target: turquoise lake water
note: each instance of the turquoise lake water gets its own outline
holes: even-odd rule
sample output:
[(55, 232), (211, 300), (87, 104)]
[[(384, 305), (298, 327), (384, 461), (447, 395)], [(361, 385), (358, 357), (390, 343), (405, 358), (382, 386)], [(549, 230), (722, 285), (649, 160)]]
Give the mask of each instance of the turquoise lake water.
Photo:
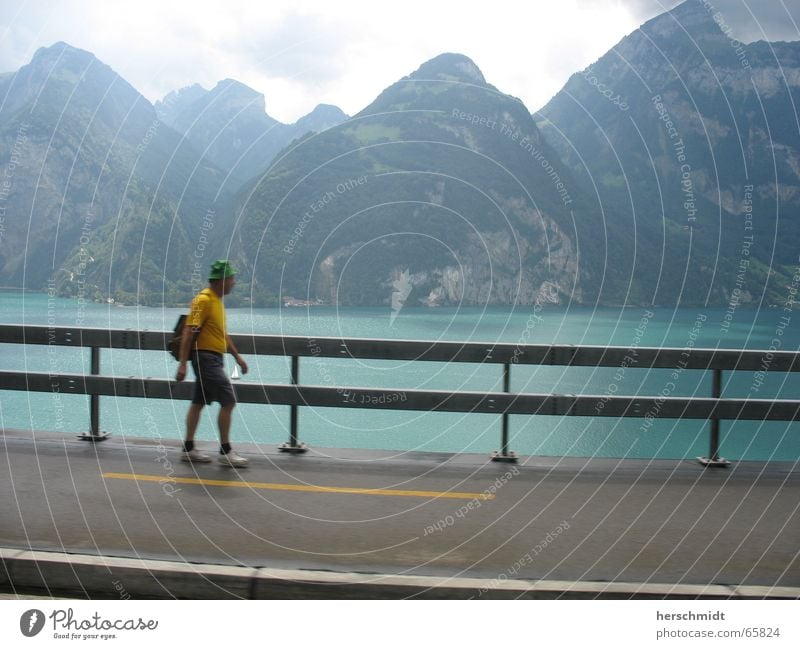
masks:
[[(550, 344), (686, 347), (768, 349), (775, 339), (782, 350), (797, 351), (800, 347), (800, 316), (780, 307), (764, 310), (608, 308), (521, 308), (516, 310), (468, 308), (438, 309), (406, 308), (395, 314), (388, 308), (336, 308), (228, 309), (229, 330), (234, 333)], [(500, 446), (501, 419), (498, 415), (386, 411), (306, 407), (299, 410), (300, 440), (314, 447), (489, 453)], [(657, 420), (650, 426), (635, 418), (527, 416), (510, 416), (511, 449), (522, 455), (687, 458), (708, 454), (708, 422)], [(301, 358), (301, 383), (308, 385), (502, 391), (502, 365), (314, 358)], [(90, 304), (40, 294), (0, 292), (0, 321), (7, 323), (162, 330), (171, 329), (182, 310)], [(658, 395), (670, 381), (670, 370), (626, 369), (620, 380), (618, 369), (513, 366), (511, 391), (542, 393)], [(88, 396), (0, 391), (0, 427), (78, 433), (88, 428)], [(119, 437), (181, 438), (187, 402), (102, 397), (101, 428)], [(800, 425), (783, 422), (723, 422), (721, 426), (721, 454), (729, 459), (794, 460), (800, 459)], [(0, 369), (89, 373), (89, 352), (79, 349), (0, 345)], [(232, 439), (272, 447), (288, 440), (289, 407), (242, 404), (236, 408)], [(800, 376), (774, 371), (762, 384), (751, 371), (724, 374), (723, 396), (796, 399), (800, 394)], [(122, 376), (173, 377), (177, 364), (167, 353), (103, 350), (101, 373)], [(250, 372), (242, 382), (289, 383), (289, 358), (249, 356)], [(671, 396), (711, 396), (711, 373), (687, 370), (680, 375)], [(198, 436), (211, 447), (215, 438), (216, 405), (207, 411)]]

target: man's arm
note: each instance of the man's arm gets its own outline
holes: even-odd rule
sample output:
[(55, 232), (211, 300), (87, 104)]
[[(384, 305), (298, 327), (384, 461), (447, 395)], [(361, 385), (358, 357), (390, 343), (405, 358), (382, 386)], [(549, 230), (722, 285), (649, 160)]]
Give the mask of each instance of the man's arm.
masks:
[(179, 366), (176, 375), (176, 380), (180, 382), (185, 379), (187, 372), (187, 364), (191, 349), (194, 345), (200, 331), (188, 325), (184, 325), (179, 356)]
[(243, 374), (247, 374), (248, 370), (248, 366), (245, 360), (242, 358), (234, 344), (229, 334), (226, 333), (226, 341), (227, 349), (233, 356), (237, 363), (241, 369)]

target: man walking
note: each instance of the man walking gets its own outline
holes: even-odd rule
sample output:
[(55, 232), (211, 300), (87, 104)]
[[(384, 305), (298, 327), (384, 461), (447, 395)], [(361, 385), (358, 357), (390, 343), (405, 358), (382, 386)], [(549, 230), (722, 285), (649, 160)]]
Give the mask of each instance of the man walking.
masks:
[(225, 371), (224, 354), (230, 352), (245, 375), (248, 370), (247, 363), (240, 355), (227, 332), (223, 297), (231, 292), (236, 282), (234, 269), (227, 260), (218, 260), (212, 264), (209, 276), (209, 286), (196, 295), (191, 304), (190, 312), (185, 322), (181, 343), (179, 367), (176, 376), (177, 381), (184, 381), (187, 371), (187, 362), (190, 358), (196, 378), (194, 395), (186, 419), (186, 435), (181, 459), (188, 462), (210, 462), (211, 458), (194, 447), (194, 438), (203, 407), (217, 400), (221, 406), (218, 418), (220, 442), (220, 464), (233, 467), (245, 467), (249, 461), (232, 450), (229, 437), (233, 409), (236, 404), (233, 388)]

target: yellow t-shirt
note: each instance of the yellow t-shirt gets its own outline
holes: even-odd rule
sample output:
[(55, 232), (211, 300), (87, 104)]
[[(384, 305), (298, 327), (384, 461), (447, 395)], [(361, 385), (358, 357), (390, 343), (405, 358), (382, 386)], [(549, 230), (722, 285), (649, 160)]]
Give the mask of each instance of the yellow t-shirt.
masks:
[(227, 350), (225, 312), (223, 302), (211, 289), (205, 288), (192, 301), (186, 325), (200, 330), (196, 343), (197, 350), (205, 350), (225, 354)]

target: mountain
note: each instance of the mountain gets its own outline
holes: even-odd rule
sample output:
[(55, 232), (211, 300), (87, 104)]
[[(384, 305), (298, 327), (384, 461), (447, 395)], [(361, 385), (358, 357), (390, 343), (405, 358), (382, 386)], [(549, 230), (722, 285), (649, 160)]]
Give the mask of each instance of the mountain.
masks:
[(791, 307), (796, 295), (800, 218), (800, 44), (734, 41), (722, 16), (703, 0), (688, 0), (627, 36), (590, 67), (574, 75), (544, 108), (533, 114), (517, 99), (490, 84), (473, 61), (460, 54), (441, 54), (387, 88), (352, 119), (324, 104), (291, 126), (268, 117), (263, 95), (229, 78), (209, 91), (197, 85), (171, 93), (155, 107), (95, 56), (62, 43), (39, 50), (28, 65), (0, 79), (0, 285), (129, 302), (184, 303), (202, 281), (207, 262), (218, 256), (232, 257), (240, 268), (240, 289), (234, 298), (265, 306), (282, 297), (344, 305), (384, 305), (396, 314), (405, 305), (533, 305), (542, 304), (723, 306), (730, 321), (739, 305)]
[(349, 118), (339, 107), (327, 104), (319, 104), (308, 114), (299, 119), (297, 122), (290, 126), (293, 132), (291, 136), (293, 140), (310, 132), (314, 132), (318, 133), (336, 126), (347, 120)]
[[(253, 277), (254, 299), (260, 291), (339, 304), (360, 305), (392, 304), (393, 287), (404, 277), (405, 304), (524, 304), (594, 300), (603, 288), (603, 279), (588, 272), (608, 254), (592, 197), (576, 184), (554, 150), (544, 141), (529, 111), (521, 102), (489, 85), (474, 62), (460, 54), (443, 54), (386, 89), (370, 106), (339, 126), (304, 138), (282, 153), (270, 170), (241, 189), (237, 199), (233, 250), (240, 250), (240, 263)], [(605, 287), (618, 291), (617, 278), (606, 278)]]
[(635, 244), (629, 254), (638, 259), (631, 290), (637, 299), (663, 304), (716, 304), (734, 310), (741, 304), (786, 304), (797, 263), (797, 246), (800, 236), (800, 126), (795, 108), (800, 104), (800, 43), (741, 43), (732, 38), (722, 15), (702, 0), (690, 0), (653, 19), (621, 41), (594, 64), (571, 77), (565, 87), (535, 116), (545, 138), (557, 151), (581, 184), (596, 187), (602, 206), (614, 206), (621, 221), (636, 231)]
[(47, 289), (89, 300), (113, 297), (128, 302), (183, 301), (190, 291), (189, 276), (205, 223), (213, 213), (222, 216), (230, 190), (225, 184), (225, 174), (202, 157), (188, 141), (159, 120), (152, 105), (114, 71), (91, 54), (62, 43), (38, 50), (29, 64), (0, 79), (0, 166), (4, 171), (0, 208), (4, 218), (0, 241), (0, 276), (2, 285), (37, 290)]
[(161, 120), (184, 135), (207, 157), (221, 168), (244, 180), (264, 171), (277, 153), (295, 139), (310, 131), (320, 131), (343, 122), (347, 117), (341, 110), (333, 106), (322, 105), (293, 125), (284, 124), (266, 114), (264, 95), (233, 79), (225, 79), (209, 92), (197, 84), (171, 93), (155, 106)]
[(176, 118), (193, 103), (208, 94), (210, 92), (197, 83), (193, 85), (170, 92), (164, 99), (155, 103), (154, 106), (158, 119), (164, 123), (174, 127)]

